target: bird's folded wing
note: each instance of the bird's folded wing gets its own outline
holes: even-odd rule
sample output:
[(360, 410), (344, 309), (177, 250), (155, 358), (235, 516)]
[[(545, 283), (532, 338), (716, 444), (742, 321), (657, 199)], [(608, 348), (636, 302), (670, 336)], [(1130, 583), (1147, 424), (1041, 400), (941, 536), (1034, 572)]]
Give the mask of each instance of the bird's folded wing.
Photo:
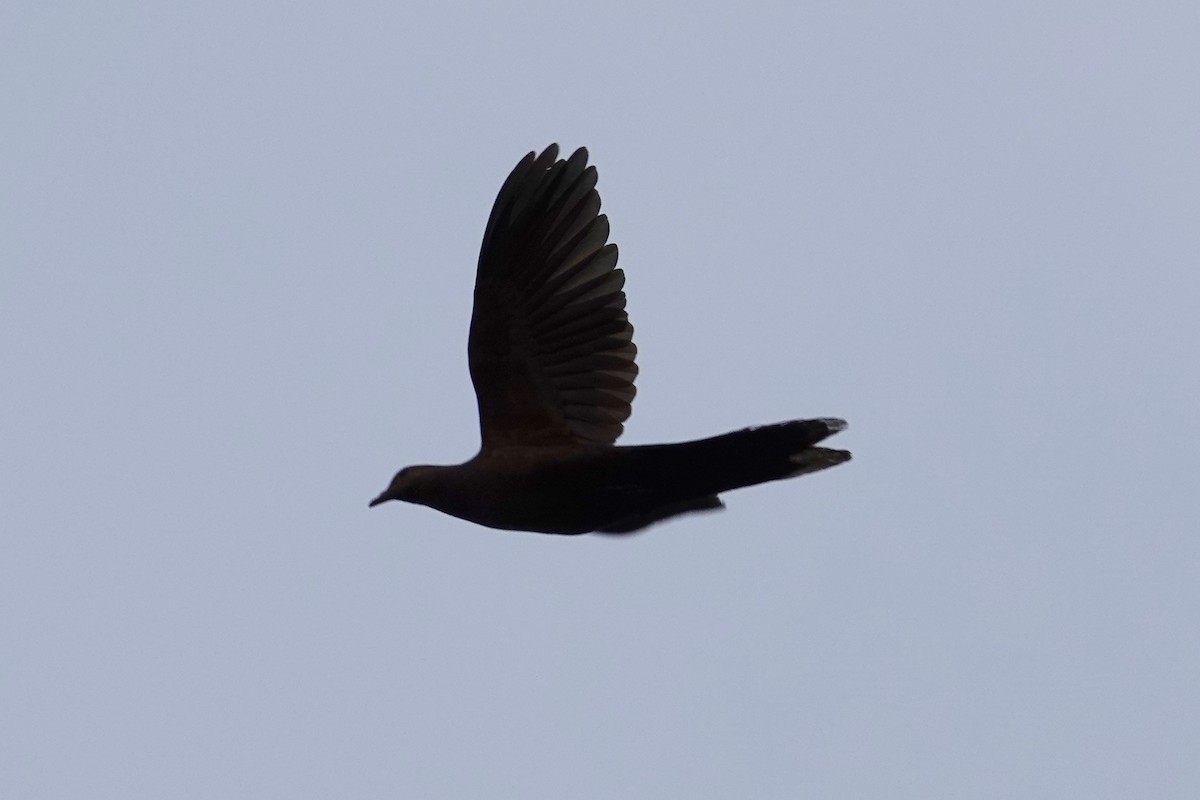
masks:
[(617, 246), (608, 242), (608, 219), (601, 215), (595, 168), (587, 166), (587, 151), (581, 147), (568, 160), (557, 160), (558, 146), (553, 144), (536, 157), (532, 152), (519, 162), (501, 188), (488, 221), (479, 258), (469, 342), (469, 365), (477, 396), (484, 451), (516, 445), (611, 444), (620, 435), (631, 410), (637, 371), (632, 327), (625, 312), (624, 275), (617, 267)]

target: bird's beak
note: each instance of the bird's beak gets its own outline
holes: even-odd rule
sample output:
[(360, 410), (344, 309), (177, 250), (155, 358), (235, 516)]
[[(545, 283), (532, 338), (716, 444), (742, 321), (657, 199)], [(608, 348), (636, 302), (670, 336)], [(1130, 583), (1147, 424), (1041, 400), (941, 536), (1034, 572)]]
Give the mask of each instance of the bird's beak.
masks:
[(386, 491), (374, 499), (369, 503), (369, 507), (374, 507), (378, 505), (391, 499)]

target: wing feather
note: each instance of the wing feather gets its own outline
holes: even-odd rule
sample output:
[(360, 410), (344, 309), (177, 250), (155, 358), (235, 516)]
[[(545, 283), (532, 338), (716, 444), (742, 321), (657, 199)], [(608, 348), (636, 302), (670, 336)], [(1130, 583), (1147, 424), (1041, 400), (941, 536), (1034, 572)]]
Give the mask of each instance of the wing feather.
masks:
[(609, 243), (610, 225), (602, 213), (595, 168), (587, 165), (587, 151), (581, 147), (566, 159), (559, 159), (556, 144), (537, 154), (530, 152), (515, 166), (499, 192), (486, 227), (478, 267), (468, 356), (478, 401), (484, 450), (516, 445), (612, 444), (620, 435), (634, 399), (637, 370), (633, 330), (625, 310), (624, 272), (617, 268), (617, 245)]

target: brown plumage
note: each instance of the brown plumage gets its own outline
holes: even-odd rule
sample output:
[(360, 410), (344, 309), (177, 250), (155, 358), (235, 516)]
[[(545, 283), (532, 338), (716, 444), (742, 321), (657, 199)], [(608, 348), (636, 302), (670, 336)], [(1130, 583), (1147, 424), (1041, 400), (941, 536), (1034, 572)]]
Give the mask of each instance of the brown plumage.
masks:
[(597, 175), (582, 147), (566, 160), (557, 160), (557, 144), (536, 155), (532, 152), (519, 162), (501, 188), (486, 227), (478, 265), (468, 350), (470, 370), (478, 401), (482, 446), (476, 458), (457, 466), (413, 466), (400, 471), (372, 505), (395, 499), (424, 504), (460, 518), (495, 528), (569, 534), (595, 531), (626, 533), (679, 514), (722, 508), (719, 492), (824, 469), (850, 459), (850, 452), (813, 446), (846, 426), (838, 419), (810, 419), (751, 428), (703, 440), (677, 444), (624, 447), (613, 446), (631, 412), (637, 366), (615, 243), (607, 243), (610, 228), (595, 187)]

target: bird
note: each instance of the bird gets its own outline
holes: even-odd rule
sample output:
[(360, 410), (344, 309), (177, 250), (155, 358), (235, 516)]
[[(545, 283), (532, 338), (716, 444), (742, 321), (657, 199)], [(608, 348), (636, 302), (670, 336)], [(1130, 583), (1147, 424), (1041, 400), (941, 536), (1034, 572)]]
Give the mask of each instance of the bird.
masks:
[(851, 452), (816, 446), (848, 425), (842, 418), (814, 418), (756, 426), (705, 439), (671, 444), (616, 446), (631, 411), (638, 368), (616, 244), (609, 242), (610, 226), (597, 191), (597, 172), (583, 147), (561, 160), (557, 143), (523, 157), (502, 184), (486, 225), (477, 266), (468, 344), (469, 369), (477, 400), (482, 448), (473, 458), (459, 465), (413, 465), (400, 470), (370, 507), (394, 500), (422, 505), (488, 528), (555, 534), (629, 534), (680, 515), (724, 509), (721, 492), (820, 471), (850, 460)]

